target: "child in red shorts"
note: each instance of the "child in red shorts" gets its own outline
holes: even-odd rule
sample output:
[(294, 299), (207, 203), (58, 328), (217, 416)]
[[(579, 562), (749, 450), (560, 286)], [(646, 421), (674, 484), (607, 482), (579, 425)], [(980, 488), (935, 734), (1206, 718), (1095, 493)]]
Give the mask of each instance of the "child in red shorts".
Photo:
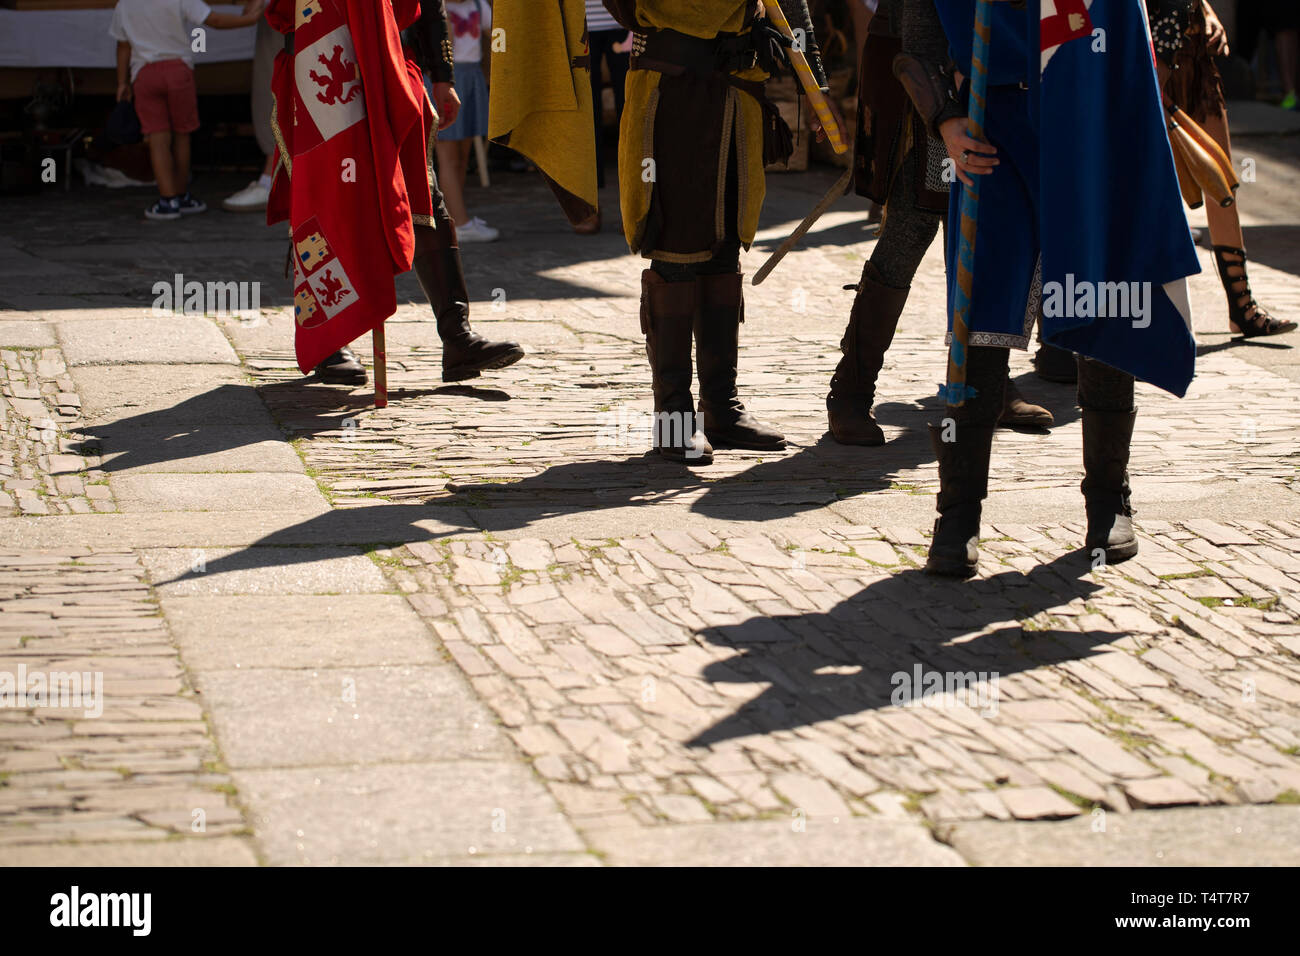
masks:
[(144, 212), (148, 219), (169, 220), (206, 211), (206, 205), (189, 194), (190, 160), (190, 134), (199, 127), (192, 54), (195, 28), (233, 29), (254, 24), (260, 17), (266, 0), (246, 0), (241, 15), (213, 12), (204, 0), (118, 0), (109, 33), (117, 40), (118, 100), (133, 99), (144, 136), (148, 139), (154, 173), (160, 193), (159, 201)]

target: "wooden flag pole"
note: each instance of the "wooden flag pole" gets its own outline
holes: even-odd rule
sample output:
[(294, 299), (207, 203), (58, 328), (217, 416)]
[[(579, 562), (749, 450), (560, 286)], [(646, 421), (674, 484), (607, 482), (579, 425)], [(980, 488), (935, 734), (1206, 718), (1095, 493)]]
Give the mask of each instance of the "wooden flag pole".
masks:
[[(960, 210), (960, 235), (958, 257), (957, 293), (954, 301), (945, 401), (951, 406), (961, 407), (971, 394), (966, 382), (967, 363), (969, 348), (969, 321), (973, 288), (973, 272), (981, 176), (971, 176), (973, 185), (965, 185)], [(975, 140), (984, 140), (986, 96), (988, 82), (987, 65), (989, 46), (992, 0), (977, 0), (972, 51), (972, 72), (968, 111), (968, 135)]]
[(375, 408), (385, 408), (388, 404), (388, 392), (386, 360), (385, 327), (383, 321), (373, 329), (373, 345), (375, 388)]

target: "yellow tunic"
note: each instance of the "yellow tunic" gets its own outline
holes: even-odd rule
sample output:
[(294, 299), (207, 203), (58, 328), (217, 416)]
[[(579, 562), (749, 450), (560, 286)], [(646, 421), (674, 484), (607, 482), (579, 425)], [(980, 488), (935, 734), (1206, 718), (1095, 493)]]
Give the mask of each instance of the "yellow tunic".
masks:
[[(625, 233), (630, 249), (647, 257), (676, 262), (706, 261), (713, 255), (712, 249), (678, 250), (644, 249), (643, 245), (657, 166), (655, 159), (655, 141), (661, 73), (649, 70), (630, 70), (627, 75), (625, 101), (620, 130), (619, 167), (621, 202)], [(754, 239), (765, 191), (762, 140), (762, 112), (759, 104), (751, 95), (731, 87), (726, 92), (725, 108), (719, 120), (723, 127), (722, 148), (719, 155), (698, 155), (699, 167), (718, 169), (718, 192), (715, 209), (700, 209), (701, 216), (712, 216), (716, 240), (725, 238), (724, 198), (729, 150), (736, 149), (738, 195), (736, 233), (747, 249)], [(747, 9), (753, 7), (753, 0), (636, 0), (637, 24), (653, 28), (668, 29), (705, 39), (742, 30)], [(657, 131), (662, 142), (666, 135), (679, 139), (682, 151), (692, 150), (692, 130), (666, 127)], [(756, 68), (734, 74), (741, 79), (762, 82), (768, 75)], [(664, 116), (664, 124), (672, 124), (672, 117)], [(661, 183), (661, 188), (671, 188), (671, 183)]]

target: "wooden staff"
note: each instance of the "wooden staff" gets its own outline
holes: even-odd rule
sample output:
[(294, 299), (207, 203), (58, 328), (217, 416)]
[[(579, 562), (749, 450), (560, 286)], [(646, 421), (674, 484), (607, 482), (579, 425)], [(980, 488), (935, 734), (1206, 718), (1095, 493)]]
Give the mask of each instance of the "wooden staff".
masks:
[[(969, 320), (973, 289), (973, 272), (981, 176), (971, 176), (972, 185), (964, 185), (960, 211), (960, 234), (958, 256), (957, 289), (953, 310), (945, 401), (951, 406), (961, 407), (972, 394), (966, 383), (967, 362), (969, 347)], [(967, 126), (969, 137), (983, 141), (988, 79), (986, 63), (988, 58), (992, 0), (977, 0), (972, 51), (972, 69)]]
[(373, 329), (373, 349), (375, 384), (375, 408), (387, 408), (388, 400), (388, 392), (386, 362), (385, 327), (383, 321)]
[(1167, 109), (1169, 113), (1167, 121), (1168, 135), (1175, 151), (1181, 152), (1186, 168), (1205, 195), (1223, 207), (1231, 206), (1235, 200), (1234, 192), (1238, 185), (1231, 163), (1218, 145), (1178, 107), (1170, 105)]
[[(836, 154), (842, 154), (847, 150), (847, 145), (832, 111), (802, 50), (798, 49), (797, 45), (789, 50), (789, 55), (797, 76), (812, 107)], [(763, 0), (769, 21), (789, 39), (795, 40), (794, 34), (777, 0)]]
[(1185, 202), (1192, 209), (1197, 209), (1205, 205), (1202, 191), (1189, 170), (1180, 148), (1174, 143), (1172, 150), (1180, 191)]

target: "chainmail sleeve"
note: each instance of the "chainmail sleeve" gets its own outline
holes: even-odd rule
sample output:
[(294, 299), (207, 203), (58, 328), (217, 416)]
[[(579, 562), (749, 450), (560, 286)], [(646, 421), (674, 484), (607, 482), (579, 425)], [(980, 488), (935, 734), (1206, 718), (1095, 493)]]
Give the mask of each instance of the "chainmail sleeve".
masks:
[[(937, 73), (943, 71), (949, 62), (947, 38), (933, 0), (902, 0), (897, 6), (902, 7), (901, 37), (904, 51), (922, 62), (928, 71)], [(899, 27), (896, 21), (893, 26)]]

